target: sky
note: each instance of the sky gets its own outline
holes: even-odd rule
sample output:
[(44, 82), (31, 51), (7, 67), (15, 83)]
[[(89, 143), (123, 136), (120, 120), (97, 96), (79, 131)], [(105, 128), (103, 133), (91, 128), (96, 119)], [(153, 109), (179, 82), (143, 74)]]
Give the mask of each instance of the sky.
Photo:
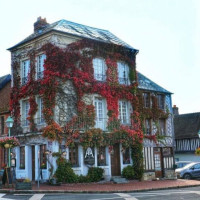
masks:
[(33, 33), (33, 24), (39, 16), (46, 17), (48, 23), (52, 23), (61, 19), (65, 19), (74, 22), (90, 26), (108, 30), (133, 47), (139, 50), (137, 57), (137, 70), (164, 88), (173, 93), (172, 98), (172, 104), (178, 106), (180, 114), (196, 112), (200, 112), (200, 0), (33, 0), (0, 0), (0, 76), (10, 73), (11, 54), (6, 49), (16, 44), (29, 35)]

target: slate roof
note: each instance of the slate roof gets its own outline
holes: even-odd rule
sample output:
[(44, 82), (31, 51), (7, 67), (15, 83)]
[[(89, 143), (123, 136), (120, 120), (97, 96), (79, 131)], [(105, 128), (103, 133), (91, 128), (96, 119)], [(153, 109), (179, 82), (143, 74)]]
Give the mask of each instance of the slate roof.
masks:
[(200, 129), (200, 112), (196, 113), (193, 113), (177, 115), (174, 116), (174, 127), (175, 139), (193, 138), (199, 138), (198, 136), (198, 132)]
[(38, 37), (47, 33), (51, 31), (56, 31), (64, 33), (71, 35), (80, 37), (81, 38), (85, 38), (95, 40), (102, 42), (111, 43), (118, 45), (120, 45), (133, 50), (138, 51), (123, 41), (107, 30), (100, 29), (84, 25), (68, 21), (63, 19), (63, 20), (58, 21), (51, 24), (49, 24), (44, 28), (32, 34), (16, 45), (8, 49), (9, 50), (11, 50), (16, 47)]
[(146, 90), (154, 92), (164, 93), (168, 94), (172, 94), (172, 93), (163, 88), (148, 78), (139, 72), (137, 72), (138, 80), (138, 85), (139, 83), (138, 87), (139, 89)]
[(10, 74), (0, 77), (0, 91), (10, 80), (11, 82), (11, 75)]

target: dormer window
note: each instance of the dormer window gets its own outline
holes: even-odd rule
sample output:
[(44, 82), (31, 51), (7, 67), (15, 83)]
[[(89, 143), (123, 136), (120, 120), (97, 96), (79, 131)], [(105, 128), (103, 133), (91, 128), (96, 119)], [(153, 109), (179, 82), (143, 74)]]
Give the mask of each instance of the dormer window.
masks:
[(93, 59), (94, 74), (94, 78), (95, 80), (104, 82), (106, 79), (106, 65), (104, 60), (100, 58), (97, 58)]
[(28, 81), (28, 74), (30, 71), (30, 60), (26, 60), (22, 61), (22, 76), (21, 81), (22, 85), (25, 85)]
[(128, 85), (130, 84), (129, 77), (129, 66), (127, 64), (120, 62), (117, 63), (118, 71), (118, 79), (120, 84)]
[(158, 104), (158, 108), (164, 110), (165, 106), (165, 96), (161, 94), (158, 94), (157, 97)]
[(44, 54), (40, 55), (37, 57), (37, 79), (42, 79), (43, 78), (44, 66), (44, 60), (46, 59), (46, 55)]

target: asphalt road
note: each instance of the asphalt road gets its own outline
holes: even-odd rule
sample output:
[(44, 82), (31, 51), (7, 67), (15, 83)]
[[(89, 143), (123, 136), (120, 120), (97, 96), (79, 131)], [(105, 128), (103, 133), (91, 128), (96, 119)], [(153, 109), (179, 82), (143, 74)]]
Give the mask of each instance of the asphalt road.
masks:
[(54, 193), (56, 194), (1, 194), (0, 192), (0, 200), (116, 200), (161, 200), (159, 199), (166, 200), (200, 200), (200, 187), (194, 187), (192, 188), (177, 189), (165, 190), (160, 190), (144, 192), (126, 193), (108, 193), (102, 194), (104, 193), (96, 194), (87, 194), (83, 193), (79, 194), (72, 194), (68, 193), (62, 194)]

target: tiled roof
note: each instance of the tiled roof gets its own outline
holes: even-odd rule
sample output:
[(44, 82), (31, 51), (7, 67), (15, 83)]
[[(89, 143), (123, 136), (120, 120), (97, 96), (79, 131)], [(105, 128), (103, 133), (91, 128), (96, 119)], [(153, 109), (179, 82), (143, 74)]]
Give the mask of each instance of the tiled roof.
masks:
[(84, 25), (72, 22), (65, 20), (61, 20), (54, 23), (50, 24), (49, 24), (44, 28), (32, 34), (16, 45), (8, 49), (8, 50), (12, 50), (14, 48), (31, 40), (47, 33), (51, 31), (57, 31), (61, 32), (75, 36), (82, 38), (85, 38), (95, 40), (102, 42), (110, 43), (123, 46), (130, 49), (138, 51), (123, 41), (107, 30), (100, 29)]
[(200, 129), (200, 114), (199, 112), (197, 113), (192, 113), (179, 115), (175, 115), (174, 118), (174, 127), (175, 139), (193, 138), (198, 138), (198, 132)]
[(11, 75), (9, 74), (1, 77), (0, 78), (0, 89), (2, 89), (10, 80), (11, 82)]
[(172, 93), (163, 88), (151, 80), (149, 79), (145, 76), (139, 72), (137, 72), (138, 78), (138, 88), (144, 90), (153, 91), (163, 93), (172, 94)]

